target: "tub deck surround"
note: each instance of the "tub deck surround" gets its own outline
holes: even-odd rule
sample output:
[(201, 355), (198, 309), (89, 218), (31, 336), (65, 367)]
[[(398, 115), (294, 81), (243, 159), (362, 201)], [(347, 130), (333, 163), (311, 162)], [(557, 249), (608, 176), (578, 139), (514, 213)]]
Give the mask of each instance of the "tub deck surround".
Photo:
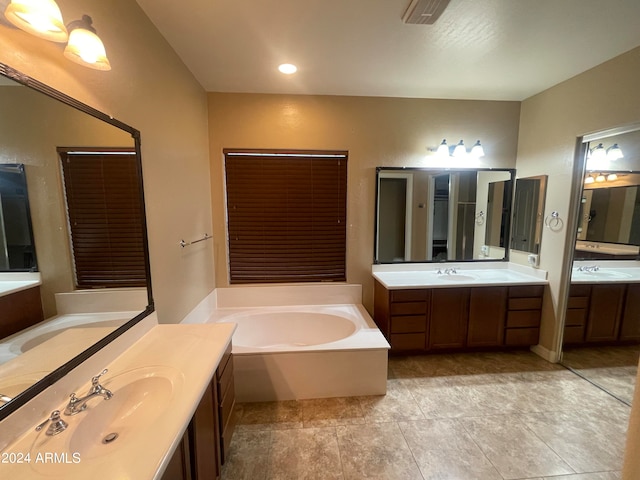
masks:
[(7, 272), (5, 273), (0, 273), (0, 297), (38, 286), (42, 284), (40, 272)]
[(239, 402), (250, 402), (385, 394), (389, 344), (362, 305), (362, 285), (336, 284), (315, 284), (311, 285), (287, 285), (220, 288), (216, 290), (216, 308), (205, 322), (222, 324), (230, 321), (238, 324), (233, 345), (236, 397)]
[[(412, 264), (394, 264), (372, 265), (372, 276), (387, 289), (424, 288), (478, 287), (487, 286), (538, 285), (544, 285), (548, 284), (546, 271), (508, 262), (477, 262), (473, 263), (434, 263)], [(444, 273), (445, 269), (455, 269), (456, 273), (448, 275), (446, 273), (438, 274), (438, 269)]]
[[(25, 330), (5, 338), (0, 343), (0, 363), (6, 362), (18, 357), (44, 342), (48, 342), (64, 332), (70, 330), (80, 330), (87, 328), (95, 332), (99, 330), (103, 331), (103, 336), (95, 339), (90, 343), (85, 343), (84, 348), (77, 353), (79, 353), (108, 334), (116, 328), (140, 313), (136, 311), (127, 311), (123, 312), (113, 312), (58, 315), (45, 320)], [(67, 353), (67, 359), (59, 363), (53, 364), (51, 359), (47, 360), (49, 365), (61, 365), (71, 358)], [(86, 334), (89, 339), (93, 339), (95, 335)], [(80, 337), (85, 334), (78, 334)]]
[[(163, 398), (164, 408), (159, 414), (159, 420), (145, 423), (143, 428), (128, 431), (129, 438), (122, 436), (106, 448), (109, 454), (99, 455), (87, 454), (77, 463), (59, 463), (46, 465), (10, 463), (1, 465), (3, 476), (15, 479), (31, 479), (40, 475), (53, 479), (86, 478), (100, 479), (127, 478), (160, 478), (191, 419), (203, 393), (210, 383), (213, 375), (231, 339), (235, 326), (231, 324), (208, 324), (204, 325), (157, 325), (107, 366), (109, 371), (101, 380), (104, 387), (109, 388), (109, 379), (121, 375), (136, 378), (136, 372), (140, 372), (141, 377), (148, 372), (171, 370), (180, 373), (172, 379), (174, 389), (169, 398)], [(16, 441), (3, 451), (7, 453), (26, 453), (36, 448), (40, 451), (67, 453), (69, 459), (73, 458), (74, 446), (70, 443), (77, 428), (90, 410), (101, 406), (91, 402), (87, 411), (72, 417), (63, 417), (70, 424), (67, 430), (53, 437), (46, 437), (44, 431), (37, 433), (32, 429), (43, 419), (33, 418), (33, 426)], [(77, 385), (76, 391), (84, 392), (89, 389), (90, 381)], [(51, 405), (51, 410), (58, 408), (63, 411), (68, 399), (61, 399), (60, 404)], [(96, 443), (100, 444), (100, 432), (96, 432)], [(118, 390), (113, 390), (114, 400), (118, 394)]]

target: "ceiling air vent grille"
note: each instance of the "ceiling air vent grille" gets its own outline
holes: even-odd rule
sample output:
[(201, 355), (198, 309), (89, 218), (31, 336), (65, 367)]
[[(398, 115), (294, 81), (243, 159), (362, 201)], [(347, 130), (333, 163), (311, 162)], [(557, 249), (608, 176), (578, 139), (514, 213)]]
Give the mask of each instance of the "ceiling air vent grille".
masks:
[(412, 0), (403, 16), (403, 22), (407, 24), (433, 24), (438, 19), (449, 3), (450, 0)]

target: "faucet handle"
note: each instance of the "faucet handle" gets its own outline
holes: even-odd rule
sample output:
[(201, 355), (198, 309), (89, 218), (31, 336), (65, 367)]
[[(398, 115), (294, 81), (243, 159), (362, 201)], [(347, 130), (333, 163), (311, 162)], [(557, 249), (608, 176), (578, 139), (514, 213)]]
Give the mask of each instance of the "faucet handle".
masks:
[(68, 425), (65, 421), (61, 419), (59, 410), (54, 410), (51, 414), (49, 418), (37, 426), (36, 425), (35, 431), (41, 431), (47, 423), (51, 422), (46, 432), (46, 435), (51, 436), (56, 435), (60, 433), (66, 429)]
[(92, 386), (96, 386), (99, 385), (99, 381), (100, 377), (107, 373), (108, 371), (109, 370), (105, 368), (103, 371), (96, 375), (92, 377), (91, 382), (92, 382)]

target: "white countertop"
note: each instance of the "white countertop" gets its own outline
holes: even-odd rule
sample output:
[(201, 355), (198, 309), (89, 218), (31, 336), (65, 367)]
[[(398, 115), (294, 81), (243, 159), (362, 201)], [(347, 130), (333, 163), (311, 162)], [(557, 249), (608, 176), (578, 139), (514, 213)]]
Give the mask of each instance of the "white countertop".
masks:
[[(571, 279), (571, 284), (616, 283), (640, 283), (640, 262), (631, 260), (629, 261), (587, 261), (577, 261), (573, 264)], [(592, 267), (597, 266), (597, 271), (580, 271), (579, 268), (584, 267)]]
[[(109, 389), (109, 379), (117, 376), (158, 369), (172, 369), (180, 372), (180, 380), (158, 419), (138, 431), (130, 431), (128, 441), (120, 443), (124, 446), (118, 449), (118, 440), (108, 447), (116, 449), (105, 455), (80, 457), (78, 462), (74, 464), (73, 434), (91, 408), (99, 408), (99, 399), (93, 400), (86, 411), (72, 417), (62, 416), (69, 424), (69, 428), (56, 436), (46, 436), (43, 430), (37, 434), (32, 428), (2, 452), (21, 454), (32, 452), (35, 446), (39, 452), (65, 453), (70, 462), (53, 462), (45, 465), (36, 463), (36, 456), (33, 452), (30, 463), (9, 462), (1, 466), (3, 477), (15, 479), (30, 479), (40, 476), (52, 479), (87, 478), (98, 479), (129, 478), (160, 478), (191, 419), (206, 387), (210, 382), (235, 329), (235, 324), (198, 324), (194, 325), (157, 325), (107, 367), (109, 371), (101, 383)], [(77, 392), (88, 391), (89, 383), (78, 386)], [(33, 427), (41, 422), (42, 418), (33, 418)], [(63, 411), (67, 399), (58, 406)], [(114, 398), (119, 392), (114, 390)]]
[[(548, 283), (546, 271), (523, 266), (507, 262), (480, 262), (476, 263), (444, 263), (377, 265), (372, 266), (372, 273), (375, 279), (388, 289), (413, 288), (429, 288), (473, 287), (492, 286), (525, 285), (544, 285)], [(438, 274), (438, 269), (442, 272), (454, 268), (456, 273), (447, 274), (443, 273)]]
[(0, 296), (3, 296), (7, 295), (41, 285), (41, 277), (39, 272), (33, 272), (35, 273), (27, 272), (23, 273), (19, 272), (7, 272), (5, 273), (0, 273)]

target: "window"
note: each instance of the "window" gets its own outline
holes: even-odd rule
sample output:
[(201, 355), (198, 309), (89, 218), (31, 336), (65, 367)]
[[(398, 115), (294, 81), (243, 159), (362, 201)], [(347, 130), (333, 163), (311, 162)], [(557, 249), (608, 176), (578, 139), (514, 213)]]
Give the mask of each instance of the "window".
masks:
[(59, 149), (62, 166), (73, 257), (75, 266), (77, 288), (124, 287), (146, 286), (146, 274), (143, 229), (143, 210), (141, 186), (135, 152), (131, 150), (74, 151), (67, 149)]
[(225, 150), (225, 161), (230, 283), (236, 283), (345, 281), (347, 152), (293, 152)]

